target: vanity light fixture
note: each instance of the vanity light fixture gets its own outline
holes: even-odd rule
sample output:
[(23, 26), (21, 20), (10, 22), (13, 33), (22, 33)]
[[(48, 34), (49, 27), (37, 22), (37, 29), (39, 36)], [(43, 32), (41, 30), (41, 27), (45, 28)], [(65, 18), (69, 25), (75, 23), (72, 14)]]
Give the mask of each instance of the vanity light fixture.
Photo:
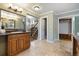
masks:
[(22, 13), (23, 9), (18, 7), (19, 6), (14, 6), (11, 4), (10, 3), (8, 8), (16, 12), (18, 12)]

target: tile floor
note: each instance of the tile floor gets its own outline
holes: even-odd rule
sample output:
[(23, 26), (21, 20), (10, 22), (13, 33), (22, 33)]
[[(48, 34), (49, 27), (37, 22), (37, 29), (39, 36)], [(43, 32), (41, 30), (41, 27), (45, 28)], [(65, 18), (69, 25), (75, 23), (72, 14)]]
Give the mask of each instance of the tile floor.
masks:
[(56, 41), (52, 43), (50, 43), (45, 40), (35, 40), (31, 42), (31, 44), (30, 48), (24, 51), (17, 55), (18, 56), (71, 56), (72, 54), (72, 41), (66, 40), (62, 40)]

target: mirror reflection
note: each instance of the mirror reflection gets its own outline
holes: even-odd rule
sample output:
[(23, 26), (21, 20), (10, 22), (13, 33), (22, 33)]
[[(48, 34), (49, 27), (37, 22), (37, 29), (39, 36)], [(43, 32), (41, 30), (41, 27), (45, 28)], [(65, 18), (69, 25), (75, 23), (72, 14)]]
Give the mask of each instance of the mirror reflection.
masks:
[(24, 30), (24, 23), (25, 21), (24, 16), (22, 16), (12, 13), (2, 10), (1, 11), (1, 17), (0, 24), (0, 28), (8, 30)]
[(31, 30), (31, 28), (35, 27), (35, 26), (38, 22), (38, 18), (28, 14), (27, 17), (26, 24), (27, 30), (26, 28), (27, 31)]

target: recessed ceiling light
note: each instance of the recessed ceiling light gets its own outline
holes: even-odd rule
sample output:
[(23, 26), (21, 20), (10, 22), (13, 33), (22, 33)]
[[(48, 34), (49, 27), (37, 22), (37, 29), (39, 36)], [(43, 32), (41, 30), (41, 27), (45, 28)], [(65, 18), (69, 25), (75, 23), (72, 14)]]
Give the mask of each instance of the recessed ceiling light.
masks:
[(36, 5), (34, 6), (33, 7), (33, 8), (35, 11), (39, 11), (41, 9), (40, 6)]

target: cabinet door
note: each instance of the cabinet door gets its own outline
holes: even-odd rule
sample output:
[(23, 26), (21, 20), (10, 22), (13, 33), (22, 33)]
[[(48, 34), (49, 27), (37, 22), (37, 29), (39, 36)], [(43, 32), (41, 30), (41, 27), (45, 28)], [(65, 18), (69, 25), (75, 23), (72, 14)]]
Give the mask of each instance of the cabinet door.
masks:
[(26, 49), (30, 47), (30, 38), (27, 34), (24, 39), (24, 49)]
[(8, 52), (9, 50), (8, 55), (15, 55), (17, 52), (17, 41), (18, 43), (17, 38), (13, 37), (15, 38), (12, 37), (10, 39), (9, 37), (8, 46)]
[(23, 49), (24, 40), (22, 36), (22, 39), (20, 36), (18, 39), (18, 51), (22, 51)]
[(30, 47), (30, 43), (25, 40), (24, 43), (24, 49), (26, 49)]
[(20, 34), (18, 35), (9, 35), (8, 38), (8, 55), (15, 55), (23, 50), (27, 48), (29, 48), (30, 44), (30, 37), (25, 34)]

